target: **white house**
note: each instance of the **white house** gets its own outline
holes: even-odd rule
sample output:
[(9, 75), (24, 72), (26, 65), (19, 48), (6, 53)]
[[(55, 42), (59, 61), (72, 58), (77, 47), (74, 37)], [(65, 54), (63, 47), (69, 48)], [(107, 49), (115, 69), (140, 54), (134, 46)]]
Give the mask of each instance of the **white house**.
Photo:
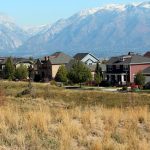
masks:
[(83, 62), (88, 65), (93, 65), (97, 63), (98, 61), (99, 63), (99, 59), (95, 57), (95, 56), (90, 53), (78, 53), (73, 57), (77, 60), (79, 60)]

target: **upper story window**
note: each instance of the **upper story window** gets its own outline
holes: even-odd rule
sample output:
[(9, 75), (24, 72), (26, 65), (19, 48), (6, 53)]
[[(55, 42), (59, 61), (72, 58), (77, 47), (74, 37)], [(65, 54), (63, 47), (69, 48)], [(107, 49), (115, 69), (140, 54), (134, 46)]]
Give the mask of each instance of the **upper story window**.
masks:
[(120, 69), (120, 65), (116, 65), (116, 69), (119, 70)]
[(123, 68), (124, 71), (128, 71), (129, 69), (129, 65), (124, 65)]
[(112, 65), (107, 65), (107, 69), (108, 71), (112, 71)]

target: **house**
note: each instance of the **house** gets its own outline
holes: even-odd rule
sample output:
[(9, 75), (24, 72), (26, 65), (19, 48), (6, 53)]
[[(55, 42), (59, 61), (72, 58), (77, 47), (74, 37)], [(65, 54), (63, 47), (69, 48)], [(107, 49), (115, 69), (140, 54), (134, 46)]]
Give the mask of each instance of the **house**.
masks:
[(37, 64), (37, 74), (38, 72), (37, 77), (38, 75), (40, 79), (45, 80), (50, 80), (55, 79), (56, 73), (57, 75), (58, 70), (61, 65), (65, 65), (69, 63), (69, 62), (72, 58), (72, 57), (64, 53), (60, 52), (57, 52), (49, 56), (47, 56), (42, 59), (38, 59)]
[(90, 53), (77, 53), (74, 57), (74, 59), (79, 60), (83, 62), (88, 65), (93, 65), (97, 63), (98, 61), (99, 63), (99, 59), (95, 57), (95, 56)]
[[(88, 65), (79, 60), (75, 59), (71, 59), (67, 65), (66, 66), (67, 70), (70, 70), (74, 63), (77, 63), (75, 62), (79, 61), (86, 65), (87, 67), (87, 69), (88, 67), (91, 72), (92, 78), (94, 81), (96, 67), (96, 64), (90, 65)], [(99, 65), (101, 68), (102, 69), (103, 79), (105, 79), (106, 65), (104, 64), (99, 64)]]
[[(33, 66), (34, 62), (28, 59), (24, 58), (11, 58), (15, 68), (17, 68), (22, 64), (26, 66), (27, 68), (32, 67), (33, 69)], [(0, 77), (3, 78), (4, 76), (4, 71), (5, 67), (8, 57), (0, 57)]]
[(147, 68), (142, 71), (142, 73), (145, 77), (145, 81), (146, 83), (150, 82), (150, 67)]
[(146, 57), (150, 58), (150, 51), (149, 51), (145, 53), (144, 56), (145, 57)]
[(147, 68), (150, 67), (150, 58), (145, 57), (137, 54), (131, 53), (129, 51), (128, 55), (126, 55), (115, 57), (110, 58), (108, 62), (107, 61), (106, 69), (107, 67), (106, 71), (107, 81), (111, 82), (111, 83), (120, 85), (124, 85), (128, 83), (133, 83), (134, 81), (135, 75), (139, 72), (141, 72)]
[[(88, 65), (89, 70), (90, 69), (92, 76), (93, 80), (94, 78), (96, 73), (95, 72), (96, 68), (96, 64), (92, 65)], [(105, 64), (99, 64), (99, 65), (101, 68), (103, 76), (103, 80), (105, 80), (106, 66)]]

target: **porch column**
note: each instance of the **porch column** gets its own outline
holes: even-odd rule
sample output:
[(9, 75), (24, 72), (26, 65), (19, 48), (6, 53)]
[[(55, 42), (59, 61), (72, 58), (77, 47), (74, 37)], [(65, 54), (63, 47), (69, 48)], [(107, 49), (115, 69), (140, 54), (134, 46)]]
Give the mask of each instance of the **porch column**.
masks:
[(121, 75), (121, 82), (124, 83), (124, 75)]

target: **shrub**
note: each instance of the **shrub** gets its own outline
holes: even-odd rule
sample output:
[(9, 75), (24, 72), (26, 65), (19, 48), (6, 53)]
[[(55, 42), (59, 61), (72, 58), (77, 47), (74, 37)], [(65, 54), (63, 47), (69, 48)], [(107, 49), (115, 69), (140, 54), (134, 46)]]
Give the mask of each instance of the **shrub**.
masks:
[(140, 87), (145, 85), (145, 76), (140, 72), (138, 73), (137, 73), (134, 80), (135, 84), (140, 85)]
[(80, 87), (81, 85), (81, 83), (86, 82), (90, 80), (91, 80), (92, 76), (90, 71), (87, 67), (86, 65), (79, 61), (78, 61), (74, 63), (68, 74), (69, 79), (74, 83), (80, 83)]
[(67, 70), (63, 64), (58, 70), (57, 74), (56, 75), (55, 80), (59, 82), (67, 82), (67, 74), (68, 74)]
[(9, 57), (6, 62), (4, 73), (5, 72), (4, 74), (6, 75), (4, 75), (6, 79), (13, 80), (14, 78), (15, 68), (11, 57)]
[(122, 91), (127, 91), (127, 86), (123, 86), (125, 87), (122, 87)]

